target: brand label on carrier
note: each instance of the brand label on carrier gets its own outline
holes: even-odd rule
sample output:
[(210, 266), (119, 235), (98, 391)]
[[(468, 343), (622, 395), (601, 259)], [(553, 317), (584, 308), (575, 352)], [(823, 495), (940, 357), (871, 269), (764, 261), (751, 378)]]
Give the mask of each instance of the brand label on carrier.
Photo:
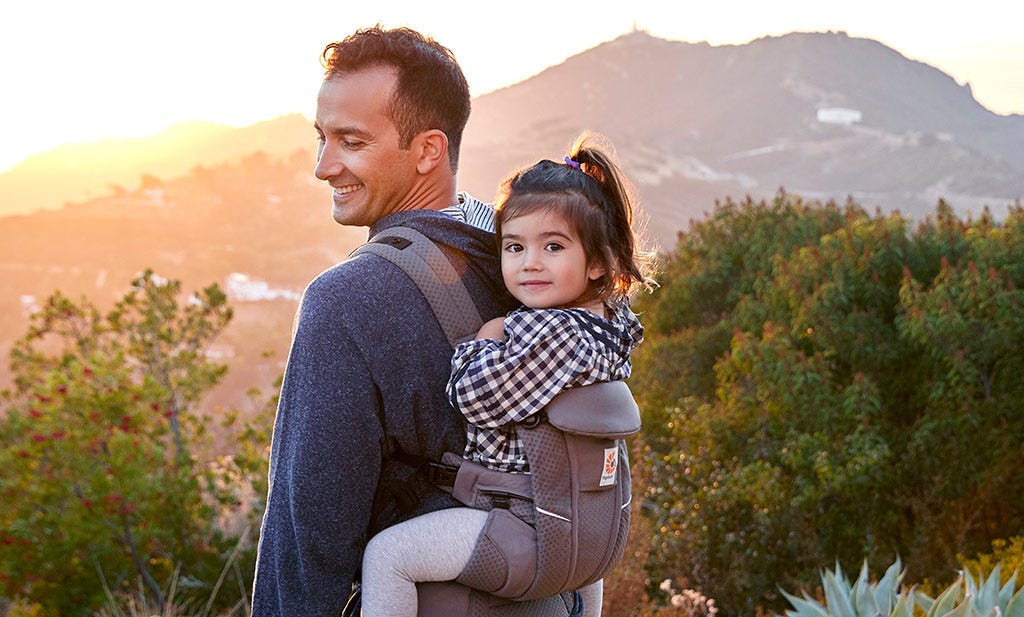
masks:
[(604, 453), (603, 468), (599, 486), (603, 486), (614, 485), (616, 481), (616, 473), (618, 465), (618, 446), (611, 448), (605, 448)]

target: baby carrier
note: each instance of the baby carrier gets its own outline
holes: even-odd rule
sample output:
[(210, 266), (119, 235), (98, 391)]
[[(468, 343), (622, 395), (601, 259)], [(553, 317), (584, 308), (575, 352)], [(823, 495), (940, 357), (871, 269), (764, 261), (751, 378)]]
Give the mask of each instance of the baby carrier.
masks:
[[(542, 411), (516, 426), (532, 470), (529, 474), (514, 474), (489, 469), (448, 452), (441, 462), (409, 460), (462, 503), (491, 512), (468, 563), (455, 583), (418, 583), (420, 617), (467, 615), (536, 616), (582, 614), (578, 594), (566, 594), (603, 578), (621, 558), (627, 538), (631, 499), (628, 457), (624, 438), (640, 430), (640, 414), (627, 386), (621, 380), (569, 389), (559, 394)], [(448, 259), (430, 239), (408, 227), (397, 226), (385, 229), (351, 254), (375, 253), (401, 268), (419, 287), (452, 346), (473, 337), (482, 324), (478, 310)], [(489, 594), (471, 594), (466, 586)]]

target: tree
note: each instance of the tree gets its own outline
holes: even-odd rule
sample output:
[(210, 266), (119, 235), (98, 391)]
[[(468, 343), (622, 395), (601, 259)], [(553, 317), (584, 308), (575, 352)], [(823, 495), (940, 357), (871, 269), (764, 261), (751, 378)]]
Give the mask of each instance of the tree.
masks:
[[(53, 614), (87, 614), (104, 600), (104, 589), (126, 589), (141, 581), (151, 598), (163, 603), (162, 583), (179, 567), (196, 588), (211, 588), (236, 540), (225, 536), (215, 522), (238, 505), (237, 486), (226, 486), (221, 477), (226, 471), (202, 448), (208, 420), (198, 414), (198, 401), (225, 373), (226, 367), (211, 361), (205, 351), (233, 315), (223, 292), (214, 284), (180, 302), (180, 282), (163, 280), (147, 270), (134, 281), (129, 292), (105, 315), (85, 299), (75, 302), (59, 292), (50, 297), (10, 356), (15, 388), (8, 396), (7, 416), (0, 420), (0, 465), (5, 471), (0, 482), (0, 581), (8, 596), (26, 598)], [(237, 474), (245, 475), (244, 468), (228, 465)]]
[(657, 534), (649, 569), (651, 580), (680, 579), (716, 599), (726, 615), (784, 608), (777, 588), (814, 584), (819, 569), (840, 560), (883, 567), (899, 554), (918, 577), (940, 578), (957, 567), (956, 553), (971, 553), (1021, 528), (1024, 503), (1004, 498), (1024, 490), (1022, 382), (1016, 378), (1024, 367), (1024, 215), (1018, 207), (998, 226), (987, 214), (963, 223), (944, 202), (915, 229), (899, 214), (871, 216), (854, 204), (813, 206), (782, 193), (771, 203), (720, 203), (712, 215), (683, 234), (655, 293), (637, 303), (649, 341), (634, 354), (633, 390), (642, 406), (652, 471), (646, 506)]

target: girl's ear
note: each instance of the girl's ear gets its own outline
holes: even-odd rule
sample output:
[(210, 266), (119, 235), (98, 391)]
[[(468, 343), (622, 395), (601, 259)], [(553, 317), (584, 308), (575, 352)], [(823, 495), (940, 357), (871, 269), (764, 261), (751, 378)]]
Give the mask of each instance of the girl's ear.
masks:
[(426, 174), (432, 171), (440, 164), (448, 162), (448, 138), (444, 132), (436, 129), (431, 129), (417, 134), (414, 138), (412, 146), (418, 155), (417, 162), (417, 171), (422, 174)]
[(588, 267), (587, 272), (588, 280), (593, 281), (597, 280), (604, 276), (606, 272), (604, 265), (598, 262), (592, 262)]

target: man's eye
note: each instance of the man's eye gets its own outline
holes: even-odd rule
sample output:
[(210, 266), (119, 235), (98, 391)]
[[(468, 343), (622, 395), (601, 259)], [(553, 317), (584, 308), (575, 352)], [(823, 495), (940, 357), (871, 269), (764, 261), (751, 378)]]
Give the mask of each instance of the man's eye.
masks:
[(364, 142), (352, 140), (344, 140), (344, 146), (349, 149), (356, 150), (360, 148), (364, 145)]

